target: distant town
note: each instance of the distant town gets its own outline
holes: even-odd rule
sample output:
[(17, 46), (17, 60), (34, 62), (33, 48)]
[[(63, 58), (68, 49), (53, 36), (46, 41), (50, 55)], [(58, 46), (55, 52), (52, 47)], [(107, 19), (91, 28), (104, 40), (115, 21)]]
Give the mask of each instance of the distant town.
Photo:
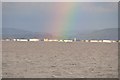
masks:
[(28, 42), (26, 41), (31, 42), (31, 41), (34, 42), (40, 41), (49, 42), (78, 42), (76, 41), (85, 42), (104, 42), (109, 43), (116, 42), (120, 42), (120, 40), (77, 40), (76, 38), (72, 39), (50, 39), (46, 38), (42, 39), (35, 38), (29, 39), (22, 38), (18, 39), (12, 39), (6, 38), (8, 39), (1, 39), (1, 41), (15, 41)]

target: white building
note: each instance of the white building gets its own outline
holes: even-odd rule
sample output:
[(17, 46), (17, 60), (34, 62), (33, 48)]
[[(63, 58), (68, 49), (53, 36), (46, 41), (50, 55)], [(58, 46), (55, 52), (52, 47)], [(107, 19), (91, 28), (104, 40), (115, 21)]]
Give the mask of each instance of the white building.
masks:
[(49, 40), (48, 39), (44, 39), (45, 42)]
[(17, 39), (17, 41), (28, 41), (28, 39)]
[(59, 40), (55, 39), (52, 39), (47, 41), (53, 42), (57, 42)]
[(85, 40), (80, 40), (81, 42), (85, 42)]
[(120, 42), (120, 40), (117, 41)]
[(98, 40), (98, 42), (103, 42), (103, 40)]
[(64, 42), (73, 42), (73, 40), (64, 40)]
[(56, 42), (59, 40), (55, 39), (52, 41)]
[(111, 43), (113, 41), (109, 40), (103, 40), (103, 42), (107, 43)]
[(63, 40), (59, 40), (58, 42), (63, 42)]
[(11, 41), (11, 39), (6, 39), (3, 41)]
[(39, 39), (29, 39), (29, 41), (39, 41)]
[(90, 40), (85, 40), (85, 42), (90, 42)]
[(97, 40), (90, 40), (90, 42), (100, 42)]
[(13, 39), (13, 41), (17, 41), (17, 39)]
[(78, 41), (76, 40), (78, 39), (74, 38), (74, 42)]
[(45, 42), (58, 42), (58, 40), (56, 39), (44, 39)]
[(110, 42), (118, 42), (114, 40), (113, 40)]

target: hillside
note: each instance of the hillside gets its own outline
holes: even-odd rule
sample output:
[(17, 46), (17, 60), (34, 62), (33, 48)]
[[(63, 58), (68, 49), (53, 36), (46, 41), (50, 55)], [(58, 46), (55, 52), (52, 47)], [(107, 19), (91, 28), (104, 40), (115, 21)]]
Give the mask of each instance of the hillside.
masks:
[[(71, 32), (71, 34), (67, 34), (63, 36), (67, 36), (65, 37), (68, 38), (72, 39), (76, 37), (76, 38), (81, 40), (84, 39), (102, 39), (103, 41), (103, 39), (118, 40), (118, 28), (107, 28), (109, 29), (97, 30), (89, 32), (85, 32), (81, 34), (80, 32)], [(48, 33), (42, 32), (35, 32), (27, 31), (19, 29), (9, 28), (3, 28), (2, 31), (2, 37), (5, 38), (42, 38), (40, 39), (47, 38), (54, 38), (52, 37), (61, 38), (58, 36), (54, 36)]]

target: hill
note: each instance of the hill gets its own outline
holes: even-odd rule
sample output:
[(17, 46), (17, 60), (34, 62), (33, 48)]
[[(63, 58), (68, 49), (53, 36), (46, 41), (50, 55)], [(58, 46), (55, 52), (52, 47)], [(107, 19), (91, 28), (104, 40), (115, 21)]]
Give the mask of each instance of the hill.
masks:
[(76, 37), (80, 39), (101, 39), (99, 40), (107, 39), (114, 40), (118, 40), (118, 28), (108, 28), (110, 29), (97, 30), (87, 34), (84, 34), (80, 35), (82, 34), (77, 34), (77, 36)]
[[(76, 38), (81, 40), (86, 39), (84, 40), (89, 39), (101, 39), (99, 40), (107, 39), (114, 40), (118, 40), (118, 28), (109, 28), (107, 29), (97, 30), (89, 32), (85, 31), (84, 33), (76, 32), (71, 32), (71, 34), (66, 34), (67, 38), (72, 39), (76, 37)], [(54, 37), (59, 38), (59, 36), (54, 36), (49, 33), (41, 32), (33, 32), (19, 29), (11, 28), (2, 28), (2, 38), (42, 38), (40, 39), (47, 38), (53, 38)]]

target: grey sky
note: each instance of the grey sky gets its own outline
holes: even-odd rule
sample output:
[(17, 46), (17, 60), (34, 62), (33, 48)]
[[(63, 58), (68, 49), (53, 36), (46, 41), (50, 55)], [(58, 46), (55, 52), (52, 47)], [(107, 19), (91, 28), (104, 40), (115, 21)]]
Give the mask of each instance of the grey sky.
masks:
[[(60, 28), (59, 24), (62, 24), (62, 20), (64, 20), (64, 15), (65, 14), (70, 15), (68, 14), (72, 13), (71, 18), (68, 15), (65, 19), (66, 19), (66, 24), (61, 26), (63, 29), (66, 25), (70, 25), (67, 28), (70, 30), (76, 30), (78, 31), (91, 29), (90, 30), (98, 29), (111, 28), (117, 28), (118, 26), (118, 3), (116, 2), (79, 2), (75, 3), (63, 2), (64, 3), (56, 2), (30, 2), (32, 3), (26, 2), (13, 2), (15, 3), (9, 2), (4, 2), (2, 6), (3, 20), (2, 18), (3, 23), (3, 27), (6, 27), (17, 28), (31, 31), (38, 32), (49, 32), (49, 29), (56, 27), (57, 30), (59, 26)], [(63, 14), (61, 9), (67, 9), (67, 7), (72, 10), (67, 11), (66, 10)], [(73, 19), (73, 22), (69, 22), (70, 19)], [(72, 5), (75, 5), (73, 9), (72, 6)], [(54, 25), (57, 21), (58, 24)], [(68, 20), (67, 18), (68, 17)]]
[(2, 2), (0, 2), (0, 27), (3, 27), (1, 26), (2, 24)]

